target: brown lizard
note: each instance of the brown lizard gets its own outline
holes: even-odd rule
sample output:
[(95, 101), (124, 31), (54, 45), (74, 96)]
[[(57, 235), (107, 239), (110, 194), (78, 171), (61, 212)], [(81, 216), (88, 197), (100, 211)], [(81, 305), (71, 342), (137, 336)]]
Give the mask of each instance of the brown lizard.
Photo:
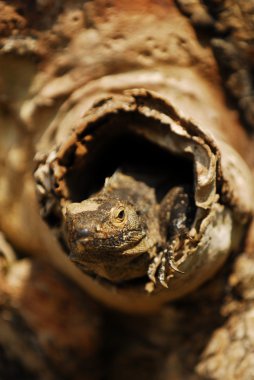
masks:
[(71, 203), (67, 206), (65, 215), (67, 240), (70, 248), (70, 259), (76, 263), (83, 271), (92, 274), (96, 274), (113, 282), (119, 282), (148, 276), (153, 283), (157, 282), (167, 287), (167, 276), (170, 270), (179, 271), (174, 262), (174, 251), (179, 248), (184, 237), (188, 232), (193, 220), (195, 208), (193, 198), (188, 189), (181, 186), (173, 187), (166, 195), (160, 203), (156, 200), (155, 190), (142, 182), (118, 171), (111, 177), (106, 179), (103, 189), (80, 203)]

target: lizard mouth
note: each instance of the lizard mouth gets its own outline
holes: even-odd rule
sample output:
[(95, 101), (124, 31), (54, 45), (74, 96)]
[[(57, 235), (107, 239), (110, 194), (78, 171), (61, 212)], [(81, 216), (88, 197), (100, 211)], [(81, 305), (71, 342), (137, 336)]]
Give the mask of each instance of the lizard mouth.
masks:
[[(145, 238), (145, 234), (140, 234), (140, 230), (138, 236), (134, 233), (137, 231), (129, 231), (127, 236), (123, 236), (121, 233), (118, 237), (117, 235), (112, 236), (102, 237), (92, 233), (90, 236), (80, 238), (76, 241), (83, 246), (85, 252), (91, 252), (95, 255), (99, 253), (104, 252), (115, 254), (115, 252), (126, 252), (131, 249), (138, 246), (141, 241)], [(138, 250), (133, 250), (132, 254), (139, 254), (143, 253)]]
[[(75, 228), (76, 224), (74, 220), (67, 224), (66, 232), (71, 241), (73, 241), (76, 246), (80, 245), (84, 248), (84, 253), (92, 251), (96, 255), (97, 253), (106, 252), (114, 254), (116, 252), (127, 251), (133, 248), (139, 244), (146, 236), (145, 230), (140, 225), (140, 228), (126, 228), (122, 230), (111, 232), (111, 233), (106, 231), (102, 232), (103, 228), (102, 226), (98, 232), (97, 230), (98, 227), (92, 227)], [(139, 248), (136, 253), (140, 252)], [(135, 254), (135, 250), (133, 253)]]

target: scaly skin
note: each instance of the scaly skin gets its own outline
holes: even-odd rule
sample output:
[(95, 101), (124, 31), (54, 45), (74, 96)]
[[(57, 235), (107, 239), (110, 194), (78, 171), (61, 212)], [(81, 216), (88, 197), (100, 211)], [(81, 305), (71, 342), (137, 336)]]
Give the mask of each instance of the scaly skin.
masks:
[(183, 187), (173, 187), (159, 205), (156, 199), (154, 190), (145, 184), (117, 171), (111, 178), (107, 179), (102, 190), (88, 199), (79, 203), (72, 203), (67, 206), (66, 213), (66, 232), (70, 250), (70, 258), (84, 271), (101, 276), (113, 282), (119, 282), (148, 276), (152, 282), (157, 283), (158, 279), (163, 286), (167, 286), (167, 274), (170, 269), (177, 270), (173, 259), (175, 247), (179, 248), (182, 237), (186, 234), (191, 225), (192, 207), (190, 198), (186, 191)]

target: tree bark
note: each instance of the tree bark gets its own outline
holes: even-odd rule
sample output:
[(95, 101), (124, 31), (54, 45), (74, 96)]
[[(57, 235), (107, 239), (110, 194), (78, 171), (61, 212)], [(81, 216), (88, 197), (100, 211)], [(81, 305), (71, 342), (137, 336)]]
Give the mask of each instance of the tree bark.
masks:
[[(164, 305), (151, 314), (129, 314), (119, 306), (117, 311), (117, 291), (113, 302), (106, 301), (108, 292), (97, 286), (94, 280), (84, 275), (71, 263), (56, 238), (58, 229), (48, 227), (41, 218), (33, 174), (38, 163), (49, 157), (48, 153), (58, 149), (70, 128), (76, 128), (85, 110), (89, 110), (95, 101), (130, 88), (147, 88), (165, 97), (169, 96), (187, 119), (216, 130), (215, 135), (228, 144), (245, 163), (250, 173), (250, 182), (239, 197), (240, 203), (252, 188), (254, 108), (253, 95), (253, 15), (254, 1), (164, 1), (142, 0), (131, 3), (125, 0), (108, 2), (103, 0), (85, 1), (16, 1), (0, 1), (0, 231), (0, 379), (15, 379), (19, 376), (28, 379), (128, 379), (132, 377), (142, 379), (254, 379), (253, 334), (254, 293), (252, 289), (254, 280), (252, 206), (245, 221), (241, 247), (234, 250), (218, 273), (197, 289), (184, 297)], [(46, 185), (48, 176), (43, 173)], [(164, 76), (169, 80), (162, 84)]]

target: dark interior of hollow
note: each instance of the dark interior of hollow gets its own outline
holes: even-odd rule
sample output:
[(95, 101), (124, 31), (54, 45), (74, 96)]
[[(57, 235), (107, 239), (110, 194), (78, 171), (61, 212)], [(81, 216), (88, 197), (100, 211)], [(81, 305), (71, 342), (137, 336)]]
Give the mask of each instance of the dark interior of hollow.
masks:
[(132, 176), (138, 180), (141, 180), (155, 188), (158, 201), (160, 201), (169, 189), (174, 186), (180, 184), (193, 184), (193, 162), (189, 159), (173, 155), (166, 150), (142, 137), (126, 131), (125, 133), (114, 137), (105, 136), (99, 137), (87, 145), (88, 149), (88, 153), (71, 167), (66, 178), (66, 183), (69, 190), (71, 202), (79, 202), (87, 198), (92, 194), (100, 190), (104, 184), (105, 178), (110, 177), (118, 168), (124, 173)]

